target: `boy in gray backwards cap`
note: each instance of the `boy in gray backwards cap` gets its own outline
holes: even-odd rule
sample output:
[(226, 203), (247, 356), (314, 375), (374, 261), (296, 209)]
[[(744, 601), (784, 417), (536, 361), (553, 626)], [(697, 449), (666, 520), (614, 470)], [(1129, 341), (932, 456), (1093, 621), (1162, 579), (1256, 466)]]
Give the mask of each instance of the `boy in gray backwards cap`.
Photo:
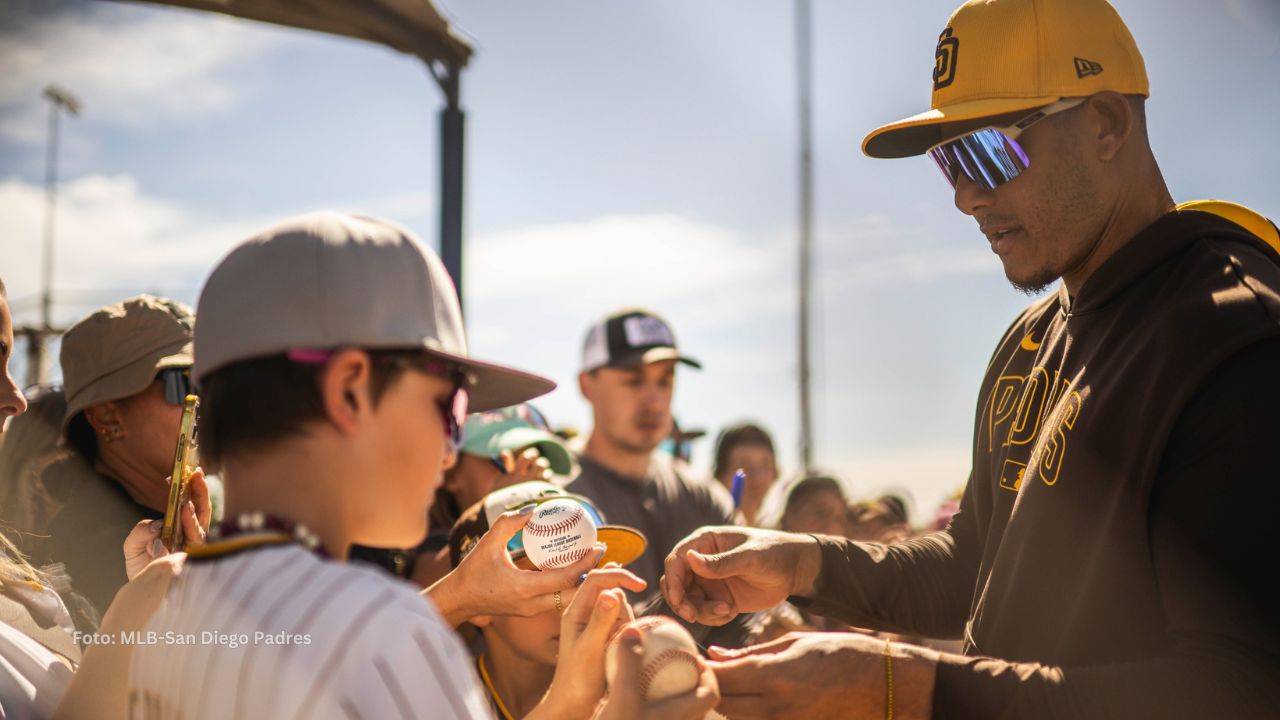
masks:
[[(569, 567), (541, 573), (517, 569), (503, 549), (529, 516), (514, 512), (502, 515), (468, 560), (429, 590), (430, 603), (412, 586), (373, 568), (342, 563), (354, 543), (375, 547), (411, 547), (425, 536), (427, 511), (444, 467), (460, 443), (466, 412), (504, 407), (543, 394), (555, 386), (540, 376), (477, 360), (468, 353), (456, 291), (439, 258), (404, 229), (381, 220), (322, 212), (287, 220), (238, 245), (216, 267), (200, 293), (192, 375), (203, 397), (200, 433), (203, 463), (221, 473), (227, 489), (227, 521), (211, 529), (207, 544), (194, 549), (131, 658), (128, 701), (135, 715), (196, 718), (255, 717), (489, 717), (488, 704), (452, 627), (474, 614), (535, 614), (556, 606), (559, 591), (571, 588), (599, 559), (598, 551)], [(542, 711), (548, 717), (587, 716), (553, 688)]]

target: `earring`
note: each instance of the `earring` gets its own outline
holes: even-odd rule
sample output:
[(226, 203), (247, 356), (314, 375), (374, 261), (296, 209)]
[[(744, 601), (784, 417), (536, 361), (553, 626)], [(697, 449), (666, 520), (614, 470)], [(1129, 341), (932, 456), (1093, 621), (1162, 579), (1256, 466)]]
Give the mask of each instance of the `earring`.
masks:
[(101, 436), (105, 442), (109, 443), (119, 439), (123, 434), (123, 428), (118, 425), (112, 425), (102, 431)]

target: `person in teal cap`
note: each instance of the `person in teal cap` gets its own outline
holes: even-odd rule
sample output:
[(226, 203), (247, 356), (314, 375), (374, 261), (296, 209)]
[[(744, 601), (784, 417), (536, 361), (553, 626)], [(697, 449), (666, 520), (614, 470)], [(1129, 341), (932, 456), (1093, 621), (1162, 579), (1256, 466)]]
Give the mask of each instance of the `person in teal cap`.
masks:
[(463, 511), (494, 491), (519, 482), (569, 477), (573, 471), (573, 457), (561, 439), (554, 434), (542, 414), (532, 405), (524, 403), (499, 410), (469, 415), (465, 426), (464, 439), (453, 465), (446, 470), (443, 484), (438, 489), (429, 516), (428, 538), (418, 547), (410, 570), (413, 581), (425, 587), (446, 574), (450, 568), (447, 546), (450, 530)]

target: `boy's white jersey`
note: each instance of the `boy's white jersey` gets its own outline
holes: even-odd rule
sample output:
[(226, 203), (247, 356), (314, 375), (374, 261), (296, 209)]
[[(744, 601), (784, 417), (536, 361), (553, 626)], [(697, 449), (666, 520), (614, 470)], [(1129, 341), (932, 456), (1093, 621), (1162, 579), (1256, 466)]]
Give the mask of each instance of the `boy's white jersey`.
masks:
[(375, 569), (324, 560), (295, 544), (253, 549), (218, 558), (189, 559), (145, 631), (123, 641), (135, 643), (129, 680), (130, 716), (139, 720), (236, 718), (308, 719), (313, 718), (491, 718), (491, 710), (461, 642), (417, 589)]

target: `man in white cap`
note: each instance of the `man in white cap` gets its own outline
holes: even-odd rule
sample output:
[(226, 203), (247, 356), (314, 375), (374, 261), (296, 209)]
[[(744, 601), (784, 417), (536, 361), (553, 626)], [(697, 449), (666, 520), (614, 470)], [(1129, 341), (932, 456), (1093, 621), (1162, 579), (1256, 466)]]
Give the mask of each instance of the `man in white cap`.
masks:
[[(192, 553), (133, 654), (128, 692), (135, 717), (235, 718), (254, 717), (488, 717), (487, 703), (451, 625), (477, 613), (514, 611), (535, 614), (559, 605), (559, 590), (570, 588), (600, 557), (594, 552), (572, 567), (541, 573), (517, 570), (507, 559), (484, 577), (460, 569), (432, 590), (439, 612), (408, 584), (367, 566), (340, 563), (354, 543), (377, 547), (411, 547), (425, 535), (427, 512), (448, 453), (457, 447), (468, 408), (483, 410), (510, 405), (550, 391), (554, 383), (535, 375), (477, 360), (468, 353), (455, 289), (439, 259), (407, 231), (385, 221), (321, 212), (285, 221), (238, 245), (215, 268), (200, 294), (192, 371), (202, 396), (201, 443), (204, 464), (220, 470), (227, 486), (227, 521), (210, 531), (209, 543)], [(493, 524), (500, 544), (522, 527), (528, 516), (509, 512)], [(489, 608), (468, 598), (494, 595)]]
[(674, 462), (669, 454), (656, 452), (660, 444), (670, 436), (677, 364), (699, 370), (700, 363), (677, 349), (673, 331), (664, 319), (646, 309), (630, 308), (612, 313), (591, 327), (585, 339), (579, 385), (584, 398), (592, 405), (594, 423), (580, 458), (581, 472), (568, 486), (569, 491), (591, 498), (611, 520), (640, 530), (649, 540), (649, 550), (630, 567), (656, 592), (663, 559), (679, 539), (701, 526), (734, 523), (735, 510), (726, 489), (707, 478), (692, 476), (687, 468)]
[(724, 698), (719, 710), (732, 717), (823, 717), (850, 713), (901, 718), (1016, 717), (1275, 717), (1280, 704), (1280, 600), (1268, 571), (1276, 565), (1270, 529), (1276, 501), (1274, 454), (1280, 389), (1280, 256), (1266, 240), (1272, 224), (1207, 206), (1175, 206), (1148, 142), (1144, 105), (1148, 86), (1143, 60), (1125, 24), (1106, 0), (972, 0), (956, 10), (939, 37), (932, 76), (932, 110), (872, 131), (862, 146), (871, 157), (931, 156), (953, 188), (956, 207), (976, 220), (1015, 287), (1036, 292), (1061, 278), (1058, 291), (1034, 303), (1009, 327), (992, 356), (975, 411), (972, 472), (958, 513), (942, 532), (889, 546), (825, 537), (729, 529), (705, 531), (688, 538), (667, 559), (664, 586), (670, 603), (688, 618), (722, 623), (738, 612), (771, 606), (786, 597), (860, 627), (964, 640), (963, 656), (851, 635), (796, 636), (738, 653), (712, 653)]

